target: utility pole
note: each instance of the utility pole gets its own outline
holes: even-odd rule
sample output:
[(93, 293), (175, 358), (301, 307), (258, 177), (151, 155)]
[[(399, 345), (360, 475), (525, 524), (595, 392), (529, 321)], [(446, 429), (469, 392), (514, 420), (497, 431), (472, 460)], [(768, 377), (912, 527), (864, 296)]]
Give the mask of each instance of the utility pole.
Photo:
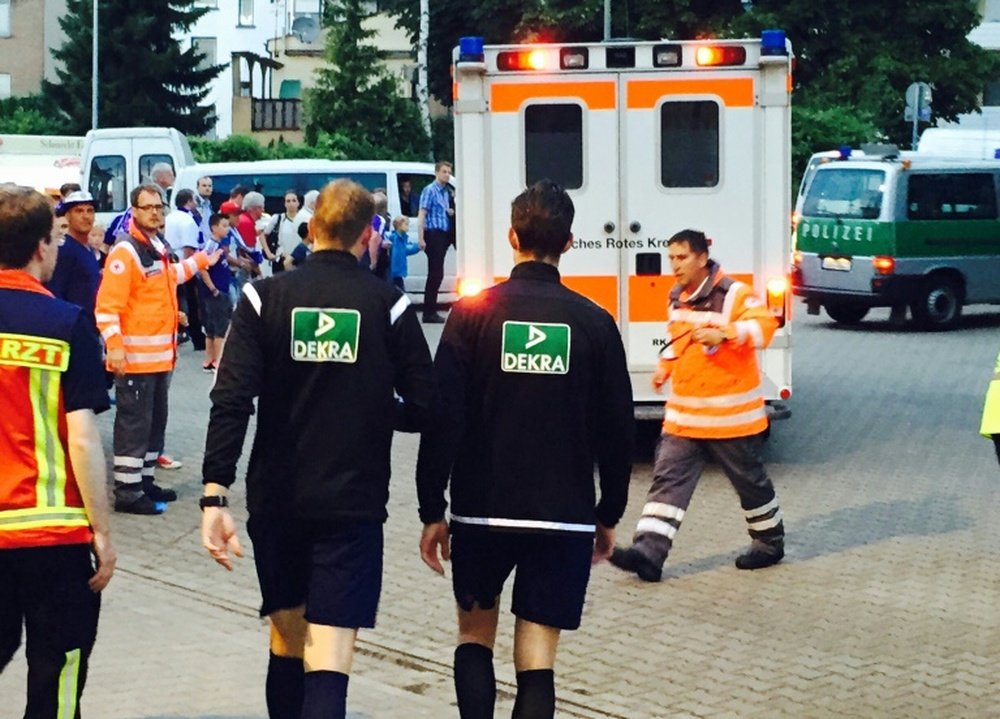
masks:
[(98, 14), (99, 0), (92, 0), (93, 5), (92, 67), (92, 129), (98, 129), (98, 47), (99, 27)]
[[(428, 72), (427, 65), (427, 54), (429, 31), (429, 0), (420, 0), (419, 32), (417, 54), (418, 69), (417, 88), (417, 101), (424, 129), (428, 138), (432, 139), (429, 106)], [(434, 160), (432, 148), (430, 152), (432, 161)]]

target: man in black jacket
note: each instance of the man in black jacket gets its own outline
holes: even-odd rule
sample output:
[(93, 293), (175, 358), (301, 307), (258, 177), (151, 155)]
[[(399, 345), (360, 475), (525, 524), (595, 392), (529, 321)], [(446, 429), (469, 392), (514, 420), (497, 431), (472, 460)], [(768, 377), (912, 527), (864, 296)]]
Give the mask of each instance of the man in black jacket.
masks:
[[(572, 245), (573, 204), (566, 192), (549, 181), (540, 181), (513, 200), (510, 239), (516, 264), (508, 281), (453, 305), (434, 360), (439, 382), (440, 416), (424, 430), (416, 469), (421, 519), (425, 525), (420, 545), (422, 558), (432, 569), (443, 574), (440, 558), (452, 560), (460, 639), (454, 658), (455, 686), (462, 718), (493, 717), (496, 689), (492, 659), (498, 616), (498, 598), (509, 573), (517, 567), (511, 611), (516, 615), (514, 657), (518, 686), (514, 718), (553, 717), (555, 702), (553, 666), (560, 630), (578, 628), (591, 566), (611, 555), (615, 527), (626, 505), (633, 439), (632, 395), (622, 341), (614, 320), (606, 311), (561, 284), (557, 261)], [(451, 483), (450, 549), (444, 489)], [(601, 499), (595, 500), (594, 464), (599, 470)]]
[(432, 402), (433, 372), (428, 347), (407, 295), (358, 266), (358, 258), (369, 240), (373, 203), (370, 193), (358, 184), (343, 179), (325, 186), (309, 224), (316, 250), (298, 271), (244, 285), (214, 386), (203, 470), (203, 543), (217, 562), (231, 570), (230, 554), (242, 555), (225, 492), (232, 483), (255, 396), (258, 401), (257, 429), (247, 472), (248, 525), (262, 596), (261, 615), (270, 618), (271, 637), (266, 693), (270, 719), (345, 717), (347, 685), (357, 628), (374, 626), (381, 585), (383, 536), (390, 471), (390, 446), (394, 428), (414, 431), (422, 426)]

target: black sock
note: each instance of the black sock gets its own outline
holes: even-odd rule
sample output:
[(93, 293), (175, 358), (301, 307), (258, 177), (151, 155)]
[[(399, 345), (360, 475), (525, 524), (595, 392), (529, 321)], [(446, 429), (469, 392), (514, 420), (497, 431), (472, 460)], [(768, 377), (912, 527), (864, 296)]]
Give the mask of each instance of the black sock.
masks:
[(516, 676), (517, 682), (517, 694), (512, 714), (512, 719), (550, 719), (554, 718), (555, 702), (554, 670), (550, 669), (519, 671)]
[(301, 719), (346, 719), (346, 701), (349, 676), (341, 672), (327, 671), (311, 671), (304, 674), (304, 696)]
[(463, 643), (456, 648), (454, 655), (454, 680), (459, 712), (461, 719), (493, 719), (494, 709), (496, 697), (496, 683), (493, 665), (493, 651), (485, 646), (473, 643)]
[(302, 711), (303, 697), (303, 662), (301, 658), (279, 656), (271, 652), (268, 667), (266, 681), (266, 701), (269, 719), (300, 719)]

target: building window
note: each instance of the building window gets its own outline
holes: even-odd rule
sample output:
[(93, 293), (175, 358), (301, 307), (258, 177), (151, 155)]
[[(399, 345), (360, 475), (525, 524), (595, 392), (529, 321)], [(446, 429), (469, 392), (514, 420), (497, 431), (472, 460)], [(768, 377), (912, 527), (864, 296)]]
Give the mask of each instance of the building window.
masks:
[(253, 0), (239, 0), (238, 5), (238, 26), (245, 27), (252, 27), (254, 24), (254, 13)]
[(986, 84), (983, 95), (983, 106), (987, 106), (991, 107), (996, 106), (1000, 106), (1000, 81), (993, 81)]
[(11, 98), (11, 75), (8, 73), (0, 73), (0, 100)]
[(11, 0), (0, 0), (0, 37), (11, 37)]
[(199, 62), (198, 70), (210, 69), (217, 64), (217, 38), (211, 37), (195, 37), (191, 39), (192, 44), (192, 48), (202, 56)]

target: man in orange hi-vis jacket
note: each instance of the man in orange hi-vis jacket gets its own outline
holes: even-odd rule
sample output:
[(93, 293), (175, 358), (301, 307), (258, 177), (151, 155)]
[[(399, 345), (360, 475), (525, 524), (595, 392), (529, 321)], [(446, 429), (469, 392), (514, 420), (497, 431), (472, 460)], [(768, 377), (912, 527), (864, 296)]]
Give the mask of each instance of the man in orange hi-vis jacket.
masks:
[(768, 424), (755, 352), (769, 344), (778, 323), (748, 286), (726, 276), (719, 265), (708, 257), (709, 240), (699, 231), (683, 230), (668, 240), (668, 255), (677, 282), (669, 297), (667, 327), (670, 339), (662, 354), (652, 383), (658, 390), (671, 379), (662, 436), (657, 447), (653, 481), (630, 548), (615, 548), (610, 563), (647, 581), (661, 581), (662, 568), (708, 457), (715, 459), (729, 478), (741, 500), (752, 542), (749, 550), (735, 560), (739, 569), (758, 569), (778, 563), (784, 555), (784, 528), (773, 485), (760, 459), (760, 450)]
[(107, 348), (107, 368), (115, 374), (116, 414), (113, 434), (115, 511), (146, 515), (162, 513), (165, 503), (176, 499), (176, 492), (155, 485), (153, 476), (157, 458), (163, 449), (169, 384), (177, 353), (176, 336), (178, 321), (177, 286), (218, 261), (222, 251), (209, 255), (201, 251), (178, 263), (171, 263), (168, 254), (169, 250), (157, 235), (164, 211), (163, 198), (157, 185), (139, 185), (131, 194), (131, 221), (126, 232), (119, 235), (107, 258), (95, 309), (97, 324)]

